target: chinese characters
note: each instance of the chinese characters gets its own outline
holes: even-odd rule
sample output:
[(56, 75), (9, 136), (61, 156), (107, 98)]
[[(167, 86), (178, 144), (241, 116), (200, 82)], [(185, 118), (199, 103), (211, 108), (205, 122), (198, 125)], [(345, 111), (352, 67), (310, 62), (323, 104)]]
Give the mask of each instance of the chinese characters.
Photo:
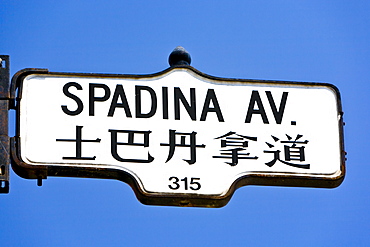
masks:
[[(147, 148), (150, 146), (150, 136), (153, 131), (131, 130), (123, 130), (109, 129), (111, 142), (111, 154), (114, 159), (120, 162), (143, 163), (150, 163), (155, 159), (155, 155), (150, 153)], [(305, 163), (306, 159), (305, 147), (310, 141), (303, 139), (303, 135), (299, 134), (294, 138), (287, 134), (284, 139), (271, 135), (272, 140), (264, 143), (269, 147), (264, 150), (263, 164), (269, 167), (275, 166), (278, 162), (292, 167), (304, 169), (310, 169), (310, 164)], [(212, 140), (220, 143), (219, 155), (216, 155), (217, 150), (207, 151), (215, 154), (211, 156), (214, 159), (223, 159), (227, 165), (234, 167), (243, 162), (243, 164), (250, 164), (242, 160), (252, 161), (261, 160), (257, 153), (250, 153), (248, 149), (251, 145), (255, 145), (258, 141), (258, 137), (248, 136), (231, 131)], [(197, 152), (201, 149), (205, 151), (207, 144), (197, 142), (197, 132), (182, 132), (175, 130), (169, 129), (167, 138), (168, 142), (162, 142), (158, 144), (162, 147), (168, 147), (168, 154), (165, 163), (169, 162), (173, 157), (177, 149), (182, 148), (186, 148), (190, 151), (188, 157), (183, 157), (183, 161), (187, 162), (190, 166), (197, 162)], [(62, 158), (66, 160), (95, 160), (96, 156), (89, 155), (83, 156), (82, 147), (84, 143), (93, 143), (100, 144), (101, 138), (95, 138), (84, 139), (82, 131), (84, 126), (76, 126), (75, 132), (75, 139), (56, 139), (57, 142), (75, 143), (75, 156), (63, 156)], [(129, 158), (125, 157), (125, 146), (132, 146), (142, 148), (141, 152), (146, 152), (146, 158)], [(118, 141), (118, 135), (127, 137), (126, 141)], [(140, 137), (142, 141), (136, 141)]]

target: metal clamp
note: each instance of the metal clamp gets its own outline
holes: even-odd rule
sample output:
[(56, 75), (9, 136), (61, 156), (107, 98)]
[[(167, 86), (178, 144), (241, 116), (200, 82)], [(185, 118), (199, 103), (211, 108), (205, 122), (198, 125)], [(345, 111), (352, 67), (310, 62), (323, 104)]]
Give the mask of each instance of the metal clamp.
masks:
[(9, 193), (9, 175), (10, 157), (9, 152), (10, 148), (10, 140), (8, 134), (8, 114), (10, 97), (9, 88), (10, 65), (9, 55), (0, 55), (0, 193)]

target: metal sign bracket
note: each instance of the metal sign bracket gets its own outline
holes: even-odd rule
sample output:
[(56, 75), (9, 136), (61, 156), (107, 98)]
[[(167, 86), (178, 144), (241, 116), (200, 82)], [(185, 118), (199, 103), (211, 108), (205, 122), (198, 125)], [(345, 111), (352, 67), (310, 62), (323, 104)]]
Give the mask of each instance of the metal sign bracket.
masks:
[(9, 193), (9, 173), (10, 157), (9, 152), (10, 140), (8, 134), (8, 114), (10, 98), (9, 86), (10, 68), (10, 60), (8, 55), (0, 55), (0, 193)]

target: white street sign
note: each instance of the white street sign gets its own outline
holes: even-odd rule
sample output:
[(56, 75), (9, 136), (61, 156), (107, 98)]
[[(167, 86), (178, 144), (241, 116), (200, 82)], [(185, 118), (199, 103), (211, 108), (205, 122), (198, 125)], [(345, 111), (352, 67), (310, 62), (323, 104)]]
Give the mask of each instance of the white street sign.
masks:
[[(321, 187), (337, 187), (344, 177), (344, 156), (342, 134), (342, 117), (339, 93), (335, 87), (329, 84), (304, 83), (246, 80), (236, 80), (212, 77), (201, 73), (189, 66), (173, 67), (159, 74), (141, 76), (52, 73), (32, 71), (20, 72), (16, 79), (19, 89), (19, 115), (16, 163), (34, 171), (46, 169), (49, 176), (67, 176), (77, 169), (83, 174), (71, 176), (106, 177), (93, 174), (93, 170), (117, 172), (130, 178), (113, 177), (130, 183), (142, 202), (152, 204), (172, 204), (169, 202), (161, 203), (159, 197), (172, 198), (175, 204), (195, 206), (223, 206), (226, 202), (205, 205), (202, 200), (228, 200), (237, 186), (252, 184)], [(38, 177), (35, 171), (29, 177)]]

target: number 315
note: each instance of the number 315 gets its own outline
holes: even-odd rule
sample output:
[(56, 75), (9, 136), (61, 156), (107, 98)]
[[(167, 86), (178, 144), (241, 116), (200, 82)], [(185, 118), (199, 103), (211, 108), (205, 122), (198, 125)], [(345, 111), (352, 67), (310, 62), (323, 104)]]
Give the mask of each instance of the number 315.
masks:
[(193, 178), (195, 177), (190, 178), (190, 183), (188, 182), (188, 178), (186, 177), (180, 180), (178, 177), (173, 176), (168, 179), (173, 183), (169, 185), (168, 185), (170, 189), (175, 190), (179, 189), (183, 183), (183, 187), (186, 191), (187, 190), (190, 188), (192, 190), (198, 190), (201, 188), (201, 184), (198, 181), (201, 179), (199, 178)]

